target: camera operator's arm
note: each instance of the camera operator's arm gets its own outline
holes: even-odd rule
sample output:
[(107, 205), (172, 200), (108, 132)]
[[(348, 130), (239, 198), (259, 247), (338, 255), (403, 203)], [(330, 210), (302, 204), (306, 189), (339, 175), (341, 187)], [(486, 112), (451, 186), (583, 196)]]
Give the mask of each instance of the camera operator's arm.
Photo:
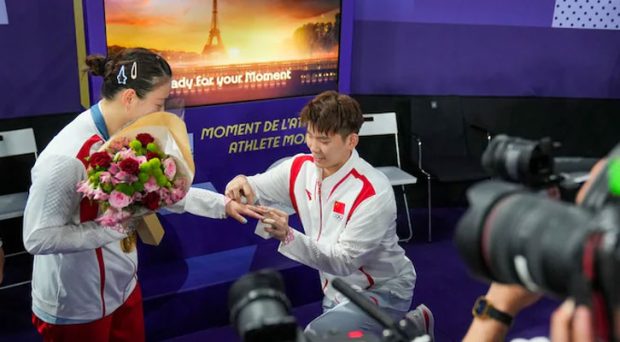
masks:
[(575, 201), (579, 205), (583, 200), (591, 185), (593, 181), (598, 175), (602, 170), (605, 165), (606, 165), (607, 159), (601, 159), (593, 166), (589, 173), (588, 179), (580, 189), (576, 196)]
[(288, 257), (313, 268), (332, 274), (340, 276), (347, 276), (359, 269), (372, 256), (373, 252), (381, 242), (388, 229), (394, 229), (393, 225), (395, 221), (396, 209), (392, 189), (389, 188), (361, 203), (352, 216), (335, 244), (327, 245), (319, 244), (308, 236), (288, 226), (288, 222), (282, 218), (282, 213), (264, 214), (266, 218), (273, 220), (264, 222), (272, 225), (274, 230), (268, 232), (282, 241), (278, 250)]
[[(513, 317), (523, 309), (537, 301), (542, 295), (530, 292), (523, 287), (518, 285), (509, 285), (497, 283), (492, 283), (485, 297), (496, 309), (508, 314)], [(507, 325), (495, 319), (475, 317), (463, 341), (467, 342), (482, 341), (503, 341), (510, 327)]]

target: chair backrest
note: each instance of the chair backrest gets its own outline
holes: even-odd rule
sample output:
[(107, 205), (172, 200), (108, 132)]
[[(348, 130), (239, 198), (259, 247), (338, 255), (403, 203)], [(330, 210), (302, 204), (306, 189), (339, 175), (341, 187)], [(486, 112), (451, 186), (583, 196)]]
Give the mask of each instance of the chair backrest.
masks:
[(34, 153), (36, 158), (37, 152), (37, 148), (33, 129), (30, 128), (0, 132), (0, 157), (4, 157), (20, 155)]
[(396, 113), (392, 112), (389, 113), (363, 114), (364, 118), (364, 122), (360, 130), (359, 135), (364, 136), (381, 135), (396, 134), (398, 133), (396, 117)]
[(400, 150), (398, 142), (398, 132), (396, 116), (396, 112), (390, 112), (384, 113), (363, 114), (364, 118), (364, 123), (360, 129), (359, 136), (393, 135), (396, 152), (396, 158), (398, 167), (401, 168)]

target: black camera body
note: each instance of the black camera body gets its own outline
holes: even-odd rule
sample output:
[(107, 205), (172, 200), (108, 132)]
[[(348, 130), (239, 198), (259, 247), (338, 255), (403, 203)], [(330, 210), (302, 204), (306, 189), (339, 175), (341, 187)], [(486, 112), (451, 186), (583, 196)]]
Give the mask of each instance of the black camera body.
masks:
[[(620, 326), (620, 316), (614, 312), (620, 311), (619, 291), (620, 265), (620, 207), (615, 196), (610, 193), (608, 184), (611, 176), (606, 166), (593, 180), (581, 205), (555, 200), (541, 193), (540, 189), (561, 183), (561, 177), (554, 172), (549, 139), (539, 143), (500, 135), (498, 141), (492, 141), (483, 158), (483, 165), (506, 181), (490, 180), (476, 184), (469, 189), (467, 195), (470, 207), (458, 224), (455, 236), (456, 247), (471, 271), (479, 278), (503, 283), (520, 284), (535, 292), (543, 292), (557, 298), (574, 297), (578, 303), (591, 304), (598, 328), (597, 334), (601, 339), (619, 341), (620, 336), (613, 332)], [(616, 147), (610, 154), (608, 158), (620, 158), (620, 147)]]
[(506, 181), (520, 184), (534, 191), (544, 191), (552, 193), (562, 200), (573, 203), (578, 190), (584, 182), (589, 170), (593, 165), (593, 160), (589, 158), (571, 157), (555, 158), (553, 152), (561, 144), (553, 142), (550, 138), (544, 138), (538, 141), (534, 141), (503, 135), (497, 135), (489, 144), (482, 156), (482, 166), (492, 177)]

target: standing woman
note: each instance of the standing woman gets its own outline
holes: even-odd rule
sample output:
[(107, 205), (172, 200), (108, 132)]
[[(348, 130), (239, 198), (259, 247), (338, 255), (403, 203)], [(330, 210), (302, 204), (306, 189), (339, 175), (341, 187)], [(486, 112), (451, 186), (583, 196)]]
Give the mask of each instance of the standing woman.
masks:
[[(145, 338), (141, 292), (137, 280), (137, 257), (134, 232), (126, 234), (102, 227), (95, 220), (98, 211), (75, 190), (78, 182), (86, 178), (85, 158), (95, 151), (112, 135), (131, 122), (145, 115), (162, 110), (171, 88), (171, 68), (163, 58), (148, 49), (124, 49), (110, 58), (99, 56), (87, 56), (86, 63), (91, 74), (103, 77), (102, 100), (78, 116), (59, 132), (41, 154), (32, 170), (32, 183), (24, 216), (23, 238), (25, 247), (34, 257), (32, 285), (32, 299), (33, 323), (45, 341), (141, 341)], [(224, 218), (228, 215), (244, 223), (243, 215), (258, 216), (241, 204), (227, 200), (223, 195), (205, 190), (192, 188), (183, 200), (176, 204), (175, 208), (197, 215), (215, 218)]]

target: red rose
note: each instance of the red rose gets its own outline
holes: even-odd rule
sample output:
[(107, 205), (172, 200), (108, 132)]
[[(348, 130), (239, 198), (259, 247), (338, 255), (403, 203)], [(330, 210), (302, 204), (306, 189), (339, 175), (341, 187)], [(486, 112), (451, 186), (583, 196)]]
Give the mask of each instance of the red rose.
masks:
[(112, 159), (111, 157), (107, 152), (103, 151), (101, 152), (97, 152), (92, 154), (89, 158), (89, 163), (91, 167), (95, 168), (96, 167), (107, 168), (111, 165)]
[(154, 142), (155, 139), (149, 134), (147, 133), (141, 133), (136, 136), (136, 140), (140, 141), (143, 147), (146, 147), (149, 143)]
[(160, 195), (156, 192), (148, 192), (142, 199), (142, 201), (147, 208), (151, 210), (155, 210), (159, 208), (160, 199)]
[(123, 171), (133, 175), (137, 175), (139, 172), (139, 162), (136, 160), (132, 158), (128, 158), (123, 160), (118, 164), (122, 171)]
[(146, 158), (148, 160), (150, 160), (154, 158), (159, 158), (159, 154), (149, 151), (147, 151)]

